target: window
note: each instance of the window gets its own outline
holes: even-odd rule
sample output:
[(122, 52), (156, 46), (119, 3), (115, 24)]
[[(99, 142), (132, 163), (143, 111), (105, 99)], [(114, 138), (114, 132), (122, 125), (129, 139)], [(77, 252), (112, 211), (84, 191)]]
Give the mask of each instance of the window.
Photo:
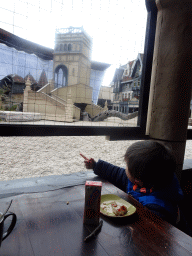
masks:
[(64, 49), (64, 45), (62, 44), (60, 44), (60, 51), (63, 51)]
[(68, 51), (71, 51), (72, 49), (72, 45), (70, 43), (68, 46)]
[[(145, 123), (146, 119), (146, 111), (148, 103), (148, 86), (150, 83), (150, 81), (145, 81), (150, 77), (152, 57), (153, 53), (153, 44), (155, 32), (155, 28), (153, 24), (155, 24), (156, 20), (156, 15), (153, 1), (147, 1), (147, 7), (149, 14), (150, 19), (149, 19), (147, 24), (148, 28), (147, 30), (148, 36), (147, 44), (145, 49), (147, 49), (147, 53), (145, 56), (145, 63), (143, 64), (147, 71), (147, 77), (145, 76), (143, 80), (142, 85), (144, 84), (147, 89), (145, 94), (143, 92), (145, 88), (143, 90), (141, 96), (142, 101), (141, 111), (138, 116), (138, 121), (139, 122), (135, 121), (134, 127), (129, 127), (128, 123), (126, 129), (130, 130), (130, 133), (127, 133), (128, 136), (124, 136), (127, 137), (136, 136), (135, 134), (144, 134), (142, 129), (146, 127)], [(46, 71), (49, 75), (48, 79), (53, 79), (55, 82), (55, 87), (62, 86), (67, 86), (68, 82), (68, 69), (63, 65), (58, 67), (54, 65), (51, 71), (50, 65), (48, 67)], [(50, 132), (50, 127), (47, 126), (45, 121), (45, 129), (47, 130), (47, 134), (55, 134), (55, 129), (57, 130), (57, 134), (64, 135), (68, 134), (82, 135), (86, 129), (89, 129), (90, 133), (95, 134), (95, 129), (91, 129), (94, 127), (95, 123), (90, 122), (89, 128), (84, 129), (83, 125), (81, 129), (75, 129), (75, 122), (72, 128), (67, 128), (68, 124), (67, 122), (61, 129), (60, 125), (54, 124), (55, 127)], [(98, 134), (106, 134), (115, 138), (119, 127), (118, 126), (116, 131), (112, 133), (111, 130), (106, 127), (105, 126), (101, 133), (100, 131), (103, 127), (98, 127)], [(75, 46), (71, 45), (71, 49), (66, 42), (62, 46), (59, 42), (59, 50), (63, 50), (66, 52), (72, 50)], [(42, 132), (37, 125), (34, 125), (34, 128), (39, 135), (43, 133)], [(46, 56), (45, 56), (44, 51), (41, 56), (49, 58), (52, 56), (52, 52)], [(28, 129), (24, 126), (23, 135), (28, 134)], [(12, 129), (12, 127), (15, 128), (11, 123), (12, 134), (15, 134), (16, 129)], [(13, 26), (17, 29), (18, 24), (15, 23), (16, 19), (15, 18)], [(38, 67), (36, 66), (35, 73), (40, 72)], [(11, 67), (15, 68), (15, 64), (13, 62)], [(18, 1), (14, 0), (16, 6)], [(62, 3), (61, 7), (60, 9), (64, 8)], [(145, 95), (145, 101), (143, 99), (143, 95)], [(14, 12), (14, 16), (18, 14)], [(73, 32), (69, 35), (73, 36)], [(39, 60), (35, 62), (39, 64)], [(77, 77), (77, 70), (75, 70)], [(124, 41), (124, 39), (118, 41)], [(145, 103), (145, 107), (142, 107)], [(136, 130), (139, 133), (135, 133)], [(42, 15), (38, 16), (41, 18)], [(18, 65), (19, 70), (20, 65)], [(133, 85), (131, 83), (131, 88)], [(124, 135), (122, 132), (122, 137)], [(75, 3), (72, 4), (75, 6)], [(147, 61), (148, 65), (146, 66)], [(62, 33), (66, 33), (65, 31)], [(127, 58), (130, 56), (126, 56)], [(56, 117), (56, 113), (54, 117)], [(140, 136), (136, 137), (140, 138)], [(67, 6), (64, 7), (67, 8)], [(107, 15), (107, 13), (104, 14)], [(120, 34), (123, 35), (123, 33)]]
[(65, 44), (64, 47), (64, 51), (67, 51), (67, 44)]

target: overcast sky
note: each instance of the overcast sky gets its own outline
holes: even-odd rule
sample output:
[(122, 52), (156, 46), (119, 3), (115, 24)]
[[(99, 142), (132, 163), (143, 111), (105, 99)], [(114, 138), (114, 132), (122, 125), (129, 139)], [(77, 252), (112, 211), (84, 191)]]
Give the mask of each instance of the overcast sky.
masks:
[(16, 35), (47, 47), (54, 48), (55, 28), (65, 28), (70, 26), (77, 27), (83, 26), (84, 30), (92, 37), (92, 55), (91, 59), (97, 61), (112, 64), (106, 74), (103, 85), (109, 85), (113, 76), (115, 68), (125, 64), (129, 61), (136, 59), (138, 53), (143, 53), (146, 27), (147, 13), (145, 4), (145, 0), (32, 0), (6, 0), (0, 2), (0, 27)]

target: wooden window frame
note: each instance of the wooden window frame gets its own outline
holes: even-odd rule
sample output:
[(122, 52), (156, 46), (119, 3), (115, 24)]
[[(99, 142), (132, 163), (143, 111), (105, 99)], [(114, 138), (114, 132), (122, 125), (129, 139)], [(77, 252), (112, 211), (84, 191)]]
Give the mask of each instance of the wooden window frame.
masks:
[(51, 125), (20, 124), (0, 124), (1, 132), (1, 136), (97, 136), (95, 135), (101, 136), (103, 135), (108, 137), (112, 140), (121, 140), (130, 139), (137, 140), (142, 139), (146, 139), (149, 137), (145, 133), (147, 114), (149, 91), (150, 79), (151, 75), (152, 63), (154, 44), (156, 25), (157, 13), (157, 9), (154, 1), (146, 1), (147, 13), (148, 11), (147, 21), (145, 41), (145, 45), (143, 63), (143, 68), (141, 82), (141, 94), (139, 106), (138, 122), (136, 127), (115, 127), (93, 126)]

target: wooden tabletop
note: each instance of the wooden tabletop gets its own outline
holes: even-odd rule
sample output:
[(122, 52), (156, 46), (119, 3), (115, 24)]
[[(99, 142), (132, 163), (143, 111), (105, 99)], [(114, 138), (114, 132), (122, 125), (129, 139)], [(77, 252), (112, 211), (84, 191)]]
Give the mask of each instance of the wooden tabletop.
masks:
[[(3, 241), (0, 251), (0, 256), (44, 256), (65, 255), (63, 256), (84, 255), (113, 255), (117, 256), (130, 255), (170, 255), (179, 256), (192, 255), (192, 238), (156, 216), (131, 197), (107, 182), (103, 182), (102, 194), (114, 194), (119, 196), (133, 204), (137, 209), (136, 214), (130, 217), (118, 219), (101, 216), (103, 221), (103, 225), (101, 230), (96, 237), (88, 242), (84, 242), (84, 238), (89, 235), (92, 230), (88, 227), (83, 225), (84, 198), (85, 194), (85, 186), (81, 185), (45, 192), (25, 194), (12, 197), (13, 201), (10, 211), (16, 213), (17, 217), (17, 222), (15, 228), (8, 238)], [(7, 205), (11, 198), (5, 198), (1, 200), (1, 205)], [(6, 228), (8, 224), (8, 220), (4, 227)]]

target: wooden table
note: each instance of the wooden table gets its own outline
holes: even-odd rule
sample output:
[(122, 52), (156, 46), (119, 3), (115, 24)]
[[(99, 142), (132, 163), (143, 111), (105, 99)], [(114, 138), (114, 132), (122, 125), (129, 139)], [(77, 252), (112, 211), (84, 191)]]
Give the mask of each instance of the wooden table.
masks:
[(92, 231), (83, 225), (83, 220), (84, 200), (85, 190), (84, 185), (80, 185), (46, 192), (18, 195), (14, 197), (1, 199), (1, 205), (5, 205), (13, 198), (13, 202), (10, 211), (16, 213), (18, 219), (15, 228), (9, 237), (3, 241), (0, 251), (0, 256), (35, 256), (47, 256), (62, 255), (66, 256), (81, 255), (113, 255), (117, 256), (130, 255), (169, 255), (179, 256), (192, 255), (192, 238), (166, 222), (157, 217), (131, 197), (107, 182), (103, 182), (102, 194), (115, 194), (130, 202), (137, 208), (137, 212), (134, 216), (126, 218), (121, 218), (121, 221), (101, 216), (103, 220), (103, 225), (100, 233), (93, 239), (88, 242), (84, 242), (84, 238)]

